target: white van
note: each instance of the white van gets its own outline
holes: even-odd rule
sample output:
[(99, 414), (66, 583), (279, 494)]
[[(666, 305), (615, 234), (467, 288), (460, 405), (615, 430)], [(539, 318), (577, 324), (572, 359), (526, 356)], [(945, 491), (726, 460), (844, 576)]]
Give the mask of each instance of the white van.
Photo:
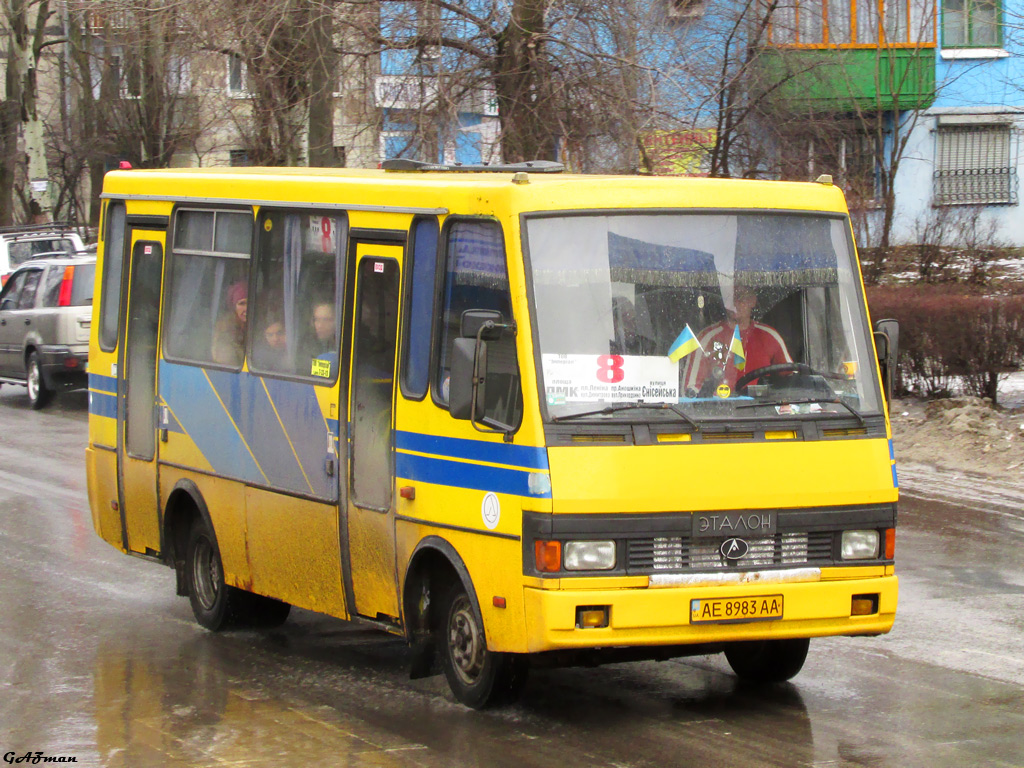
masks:
[(0, 287), (6, 283), (11, 273), (22, 264), (31, 259), (44, 254), (51, 257), (61, 252), (70, 256), (85, 250), (85, 245), (79, 234), (73, 230), (64, 228), (59, 225), (47, 224), (47, 225), (0, 228)]

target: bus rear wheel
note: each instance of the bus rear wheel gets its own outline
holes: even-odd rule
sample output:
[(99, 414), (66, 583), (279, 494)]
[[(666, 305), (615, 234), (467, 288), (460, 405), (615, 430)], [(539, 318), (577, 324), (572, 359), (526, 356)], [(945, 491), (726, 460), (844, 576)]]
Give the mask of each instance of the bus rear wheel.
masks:
[(219, 631), (230, 627), (237, 623), (245, 596), (244, 592), (225, 583), (223, 569), (215, 537), (202, 520), (197, 518), (191, 525), (186, 552), (186, 574), (190, 603), (197, 622), (208, 630)]
[(805, 661), (809, 647), (809, 639), (787, 639), (779, 640), (744, 641), (730, 644), (725, 651), (726, 659), (737, 676), (746, 681), (761, 683), (775, 683), (789, 680), (800, 671)]
[(517, 699), (526, 681), (528, 666), (524, 657), (514, 654), (492, 652), (487, 648), (483, 622), (461, 583), (457, 582), (450, 587), (443, 600), (438, 632), (438, 644), (442, 650), (442, 665), (449, 685), (457, 700), (474, 710), (511, 703)]

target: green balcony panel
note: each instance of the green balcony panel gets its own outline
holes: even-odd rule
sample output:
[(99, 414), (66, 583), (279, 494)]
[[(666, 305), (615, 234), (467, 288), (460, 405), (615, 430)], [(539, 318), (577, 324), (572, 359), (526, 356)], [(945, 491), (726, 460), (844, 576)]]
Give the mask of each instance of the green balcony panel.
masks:
[(763, 88), (788, 106), (807, 110), (829, 112), (862, 110), (925, 109), (935, 100), (935, 48), (814, 49), (770, 48), (760, 50), (757, 69)]

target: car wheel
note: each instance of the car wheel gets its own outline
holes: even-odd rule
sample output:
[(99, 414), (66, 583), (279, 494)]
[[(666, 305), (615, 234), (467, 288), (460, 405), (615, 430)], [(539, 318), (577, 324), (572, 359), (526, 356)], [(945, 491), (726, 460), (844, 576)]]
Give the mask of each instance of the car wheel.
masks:
[(493, 652), (487, 648), (483, 623), (461, 583), (457, 581), (450, 587), (442, 602), (437, 644), (442, 648), (442, 665), (449, 685), (457, 700), (470, 708), (479, 709), (512, 702), (519, 696), (526, 681), (528, 666), (524, 657), (519, 655)]
[(796, 675), (801, 669), (805, 661), (809, 647), (809, 639), (747, 641), (730, 644), (725, 651), (726, 659), (738, 677), (747, 681), (761, 683), (773, 683), (787, 681)]
[(27, 376), (26, 381), (31, 407), (37, 410), (43, 408), (50, 400), (52, 393), (47, 387), (40, 368), (38, 353), (34, 351), (29, 354), (27, 362)]

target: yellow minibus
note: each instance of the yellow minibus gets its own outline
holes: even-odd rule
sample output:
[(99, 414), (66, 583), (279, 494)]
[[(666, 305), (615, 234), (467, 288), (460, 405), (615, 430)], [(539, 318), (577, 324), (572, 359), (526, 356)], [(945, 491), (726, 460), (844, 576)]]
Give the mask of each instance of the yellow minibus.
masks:
[(444, 166), (394, 160), (379, 170), (250, 168), (114, 171), (105, 177), (90, 362), (88, 484), (94, 528), (120, 551), (172, 566), (199, 623), (209, 629), (280, 625), (294, 605), (404, 636), (413, 648), (413, 676), (444, 672), (456, 699), (475, 709), (514, 698), (532, 666), (588, 664), (722, 652), (741, 679), (781, 682), (798, 673), (814, 636), (885, 634), (893, 624), (897, 598), (894, 552), (898, 489), (885, 398), (884, 369), (895, 358), (895, 328), (872, 332), (844, 196), (825, 176), (814, 183), (568, 175), (546, 161), (497, 167)]

